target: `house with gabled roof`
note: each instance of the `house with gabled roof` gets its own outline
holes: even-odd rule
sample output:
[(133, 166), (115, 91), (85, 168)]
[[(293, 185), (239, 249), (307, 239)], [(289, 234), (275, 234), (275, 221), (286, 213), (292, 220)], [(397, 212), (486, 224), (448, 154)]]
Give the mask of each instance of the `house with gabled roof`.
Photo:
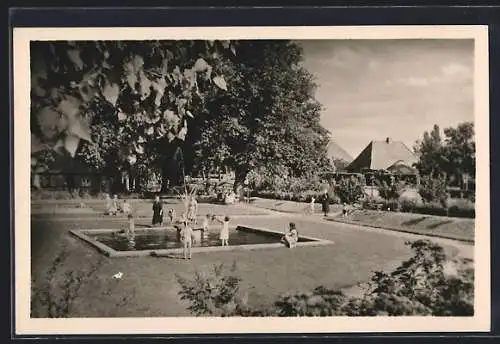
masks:
[(368, 185), (373, 185), (374, 181), (374, 176), (382, 174), (394, 176), (398, 180), (405, 180), (412, 183), (419, 184), (419, 178), (417, 169), (413, 167), (418, 160), (417, 156), (401, 141), (394, 141), (389, 138), (383, 141), (371, 141), (353, 161), (347, 166), (346, 170), (350, 173), (362, 173), (365, 177)]
[(383, 170), (400, 174), (414, 174), (418, 171), (412, 166), (419, 160), (408, 147), (402, 141), (394, 141), (388, 138), (383, 141), (371, 141), (366, 147), (347, 167), (347, 171), (360, 173), (372, 171), (381, 171)]

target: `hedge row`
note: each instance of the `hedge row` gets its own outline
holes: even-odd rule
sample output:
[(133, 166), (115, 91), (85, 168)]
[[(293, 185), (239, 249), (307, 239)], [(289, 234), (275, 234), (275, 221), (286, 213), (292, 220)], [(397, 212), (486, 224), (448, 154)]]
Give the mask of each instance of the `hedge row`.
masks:
[(418, 203), (413, 201), (403, 200), (399, 200), (397, 201), (393, 201), (378, 203), (372, 203), (366, 202), (363, 204), (364, 208), (371, 209), (378, 209), (410, 213), (416, 213), (426, 215), (445, 216), (463, 218), (475, 218), (475, 206), (473, 202), (460, 202), (456, 204), (449, 205), (448, 209), (439, 203)]
[[(438, 203), (423, 203), (411, 200), (404, 199), (393, 201), (374, 201), (367, 200), (363, 203), (363, 207), (367, 209), (376, 209), (421, 214), (426, 215), (445, 216), (463, 218), (475, 218), (475, 206), (473, 202), (465, 200), (451, 204), (447, 208)], [(317, 192), (311, 191), (300, 193), (265, 191), (253, 192), (251, 196), (269, 199), (284, 200), (299, 202), (310, 202), (312, 196), (318, 196)], [(340, 199), (334, 195), (329, 202), (332, 204), (341, 204)]]
[[(319, 194), (319, 192), (312, 191), (308, 191), (299, 193), (285, 192), (269, 191), (259, 191), (257, 192), (252, 192), (251, 195), (253, 197), (258, 197), (268, 199), (285, 200), (289, 201), (302, 202), (310, 202), (313, 196), (317, 198)], [(330, 195), (330, 204), (340, 204), (341, 202), (338, 197), (334, 195)]]

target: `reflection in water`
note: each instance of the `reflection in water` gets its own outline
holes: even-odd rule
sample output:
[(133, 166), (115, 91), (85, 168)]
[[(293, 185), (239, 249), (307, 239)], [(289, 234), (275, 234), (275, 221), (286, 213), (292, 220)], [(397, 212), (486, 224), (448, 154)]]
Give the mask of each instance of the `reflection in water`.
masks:
[(129, 250), (135, 250), (135, 244), (136, 246), (135, 238), (135, 234), (133, 233), (127, 234), (128, 244), (127, 246)]

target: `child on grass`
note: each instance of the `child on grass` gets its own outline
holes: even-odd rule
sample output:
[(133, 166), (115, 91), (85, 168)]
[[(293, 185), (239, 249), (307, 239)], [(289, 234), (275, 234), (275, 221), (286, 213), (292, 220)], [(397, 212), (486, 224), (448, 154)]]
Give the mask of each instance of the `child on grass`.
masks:
[(285, 234), (285, 235), (282, 239), (289, 248), (295, 248), (299, 238), (295, 223), (290, 221), (289, 226), (289, 232)]
[(122, 210), (124, 214), (124, 215), (129, 216), (127, 215), (131, 214), (131, 206), (129, 202), (125, 199), (123, 202), (122, 206)]
[(310, 213), (313, 214), (314, 214), (315, 210), (315, 202), (316, 200), (314, 196), (312, 196), (310, 204)]
[(224, 246), (228, 246), (229, 230), (229, 223), (230, 219), (229, 216), (226, 215), (223, 220), (217, 219), (214, 214), (213, 218), (217, 220), (218, 222), (222, 224), (222, 226), (220, 232), (219, 238), (221, 241), (221, 245)]
[(109, 215), (116, 215), (117, 211), (117, 208), (114, 201), (110, 196), (109, 194), (106, 194), (106, 214)]
[(169, 218), (171, 223), (173, 223), (175, 218), (175, 210), (172, 208), (170, 208), (168, 212), (168, 216)]

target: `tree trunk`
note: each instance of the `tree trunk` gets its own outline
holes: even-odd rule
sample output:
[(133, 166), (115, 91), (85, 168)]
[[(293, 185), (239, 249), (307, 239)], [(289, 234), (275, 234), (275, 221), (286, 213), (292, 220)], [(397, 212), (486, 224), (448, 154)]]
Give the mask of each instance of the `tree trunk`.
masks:
[(236, 168), (235, 171), (235, 180), (233, 189), (235, 193), (239, 196), (241, 196), (241, 190), (243, 189), (245, 180), (249, 171), (248, 172), (248, 168)]
[(165, 193), (169, 191), (168, 189), (169, 189), (171, 181), (171, 177), (169, 173), (169, 169), (168, 166), (164, 166), (168, 164), (164, 164), (164, 165), (162, 168), (162, 173), (161, 192), (164, 193)]

